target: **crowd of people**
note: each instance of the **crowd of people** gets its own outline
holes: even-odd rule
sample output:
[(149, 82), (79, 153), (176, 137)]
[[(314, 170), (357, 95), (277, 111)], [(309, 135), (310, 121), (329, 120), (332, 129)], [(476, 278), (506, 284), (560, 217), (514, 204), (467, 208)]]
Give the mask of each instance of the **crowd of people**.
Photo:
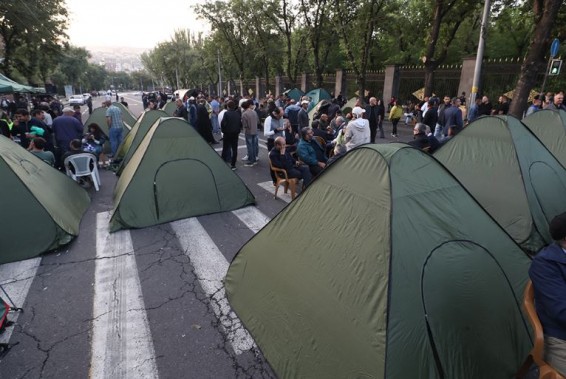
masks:
[[(109, 101), (102, 103), (107, 107), (106, 118), (109, 133), (109, 137), (97, 123), (90, 123), (85, 130), (82, 120), (81, 106), (64, 106), (55, 98), (49, 103), (44, 102), (32, 103), (30, 112), (28, 102), (23, 96), (19, 99), (10, 101), (4, 98), (0, 100), (0, 133), (3, 137), (8, 138), (55, 168), (65, 171), (64, 162), (68, 156), (81, 153), (90, 153), (102, 164), (101, 159), (106, 160), (103, 156), (103, 148), (106, 141), (110, 142), (112, 154), (113, 156), (122, 140), (123, 123), (121, 117), (121, 110)], [(16, 109), (10, 104), (16, 104)]]

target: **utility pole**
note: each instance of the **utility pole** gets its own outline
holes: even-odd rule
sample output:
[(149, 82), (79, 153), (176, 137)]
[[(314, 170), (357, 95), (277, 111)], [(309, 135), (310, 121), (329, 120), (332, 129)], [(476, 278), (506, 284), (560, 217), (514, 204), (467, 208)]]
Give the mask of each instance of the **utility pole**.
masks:
[(487, 32), (487, 28), (490, 11), (490, 0), (485, 0), (483, 13), (481, 25), (480, 30), (480, 34), (477, 52), (476, 59), (472, 88), (470, 96), (469, 105), (470, 106), (474, 104), (478, 93), (480, 83), (481, 75), (481, 71), (485, 45), (485, 37)]
[(220, 54), (220, 50), (217, 50), (218, 71), (218, 75), (219, 79), (218, 84), (218, 91), (217, 95), (220, 96), (222, 96), (222, 75), (221, 71)]

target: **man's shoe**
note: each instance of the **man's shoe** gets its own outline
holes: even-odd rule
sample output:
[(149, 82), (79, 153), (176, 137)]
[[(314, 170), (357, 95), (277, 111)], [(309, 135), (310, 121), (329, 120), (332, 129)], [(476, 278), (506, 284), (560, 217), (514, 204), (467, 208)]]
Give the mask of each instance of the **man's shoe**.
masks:
[(241, 160), (243, 161), (247, 161), (248, 159), (248, 155), (244, 156)]
[(237, 167), (235, 166), (231, 166), (231, 170), (233, 171), (237, 170)]
[(251, 167), (257, 164), (258, 163), (252, 162), (247, 162), (243, 165), (246, 167)]

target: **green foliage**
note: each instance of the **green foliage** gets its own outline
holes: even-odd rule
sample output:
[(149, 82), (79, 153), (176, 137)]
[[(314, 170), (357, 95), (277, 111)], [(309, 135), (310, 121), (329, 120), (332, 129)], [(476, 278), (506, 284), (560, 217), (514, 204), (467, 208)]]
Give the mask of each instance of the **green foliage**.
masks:
[(0, 37), (4, 45), (4, 59), (0, 66), (0, 70), (9, 76), (24, 77), (30, 83), (37, 83), (40, 77), (45, 77), (47, 71), (54, 69), (55, 60), (45, 58), (59, 54), (65, 45), (67, 37), (65, 33), (67, 26), (67, 10), (63, 0), (28, 0), (24, 1), (0, 1)]

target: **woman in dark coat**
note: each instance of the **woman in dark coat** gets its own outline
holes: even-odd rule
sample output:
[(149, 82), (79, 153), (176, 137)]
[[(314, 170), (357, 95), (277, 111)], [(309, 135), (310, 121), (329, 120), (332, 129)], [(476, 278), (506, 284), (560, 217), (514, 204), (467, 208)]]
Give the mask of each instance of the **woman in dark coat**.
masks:
[(195, 124), (195, 128), (198, 133), (210, 144), (214, 144), (218, 143), (214, 138), (212, 132), (212, 126), (208, 111), (204, 105), (200, 104), (197, 107), (197, 118)]

